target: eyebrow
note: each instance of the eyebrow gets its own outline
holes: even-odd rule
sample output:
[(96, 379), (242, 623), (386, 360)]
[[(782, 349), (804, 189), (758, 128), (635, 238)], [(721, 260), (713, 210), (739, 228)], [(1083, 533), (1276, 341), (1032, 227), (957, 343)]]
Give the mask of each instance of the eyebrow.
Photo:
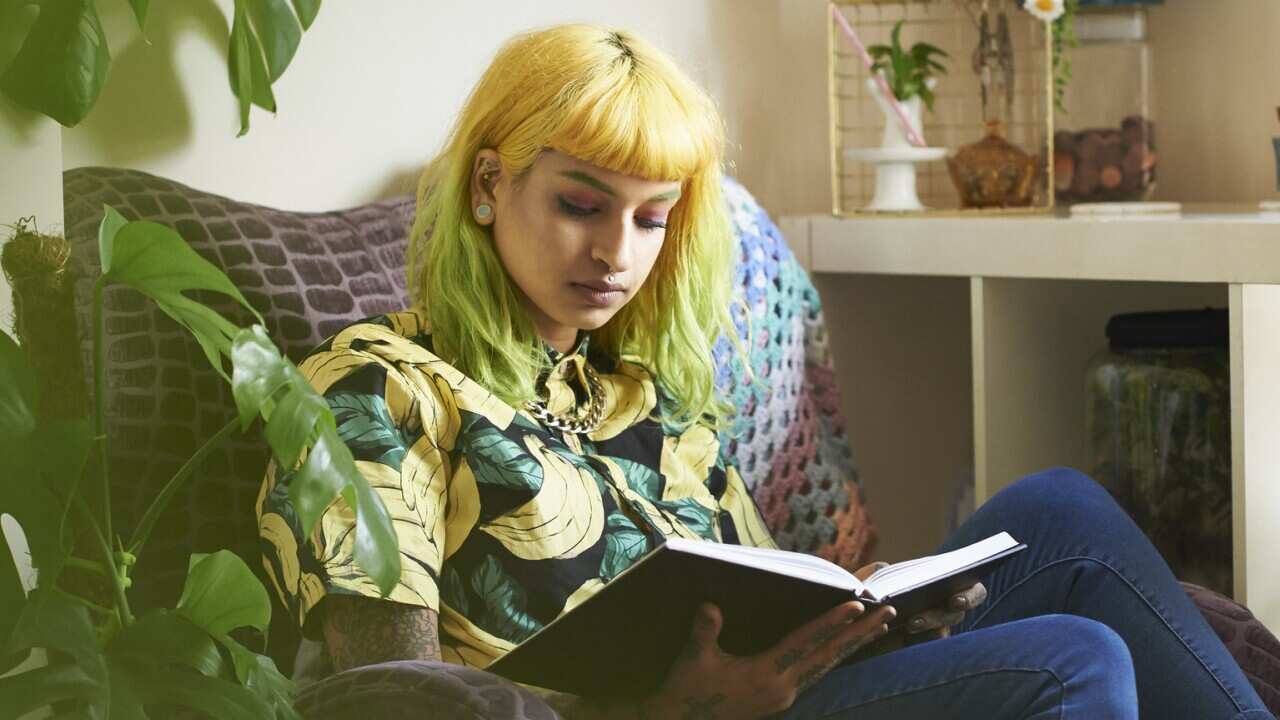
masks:
[[(558, 173), (562, 176), (583, 183), (609, 195), (616, 197), (616, 193), (610, 186), (589, 174), (579, 171), (565, 171)], [(657, 202), (671, 200), (679, 198), (681, 194), (680, 190), (678, 189), (651, 197), (647, 202)]]

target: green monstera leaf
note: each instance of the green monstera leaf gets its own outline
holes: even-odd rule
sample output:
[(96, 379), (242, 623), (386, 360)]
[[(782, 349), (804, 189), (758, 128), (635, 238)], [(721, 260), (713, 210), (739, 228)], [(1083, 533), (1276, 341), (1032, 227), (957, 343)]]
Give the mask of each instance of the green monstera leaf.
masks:
[(543, 480), (542, 468), (527, 450), (492, 427), (487, 427), (474, 432), (467, 441), (467, 461), (478, 483), (524, 490), (535, 493), (541, 488)]
[(600, 577), (607, 583), (643, 556), (649, 549), (647, 538), (625, 514), (614, 512), (609, 515), (606, 525), (605, 551), (600, 570)]
[(480, 623), (484, 629), (498, 637), (515, 642), (523, 641), (539, 629), (541, 624), (526, 613), (527, 593), (504, 570), (499, 562), (488, 555), (472, 576), (472, 588), (484, 601), (486, 610)]
[[(46, 115), (67, 127), (73, 127), (84, 119), (96, 102), (104, 86), (110, 61), (107, 41), (94, 0), (43, 0), (38, 3), (38, 15), (17, 54), (0, 75), (0, 89), (18, 104)], [(0, 23), (17, 23), (19, 13), (33, 3), (7, 2), (0, 9)]]

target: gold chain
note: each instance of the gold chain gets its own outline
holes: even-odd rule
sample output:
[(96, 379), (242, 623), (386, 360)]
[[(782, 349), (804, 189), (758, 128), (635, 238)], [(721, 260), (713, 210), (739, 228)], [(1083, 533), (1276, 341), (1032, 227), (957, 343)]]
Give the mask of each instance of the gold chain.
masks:
[(597, 374), (589, 364), (583, 363), (583, 368), (591, 395), (590, 403), (584, 415), (579, 417), (565, 418), (552, 413), (543, 401), (529, 401), (526, 407), (532, 415), (549, 428), (556, 429), (575, 434), (586, 434), (592, 432), (598, 428), (602, 420), (604, 401), (602, 385)]

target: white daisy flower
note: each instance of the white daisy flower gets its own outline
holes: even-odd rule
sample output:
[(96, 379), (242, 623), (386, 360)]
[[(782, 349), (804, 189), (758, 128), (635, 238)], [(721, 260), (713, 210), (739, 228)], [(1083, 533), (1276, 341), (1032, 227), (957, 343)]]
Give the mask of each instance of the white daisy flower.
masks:
[(1046, 22), (1051, 22), (1055, 20), (1064, 13), (1064, 0), (1023, 0), (1023, 7), (1038, 18)]

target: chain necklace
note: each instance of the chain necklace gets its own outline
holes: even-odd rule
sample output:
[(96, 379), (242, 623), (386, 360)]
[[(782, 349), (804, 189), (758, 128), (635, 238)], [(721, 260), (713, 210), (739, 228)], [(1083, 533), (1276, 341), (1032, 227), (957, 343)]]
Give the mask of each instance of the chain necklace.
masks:
[(604, 406), (603, 388), (597, 374), (589, 364), (583, 363), (582, 367), (588, 383), (591, 399), (585, 413), (581, 416), (566, 418), (552, 413), (547, 407), (544, 401), (538, 400), (527, 402), (526, 407), (533, 416), (549, 428), (576, 434), (587, 434), (597, 429), (601, 423)]

